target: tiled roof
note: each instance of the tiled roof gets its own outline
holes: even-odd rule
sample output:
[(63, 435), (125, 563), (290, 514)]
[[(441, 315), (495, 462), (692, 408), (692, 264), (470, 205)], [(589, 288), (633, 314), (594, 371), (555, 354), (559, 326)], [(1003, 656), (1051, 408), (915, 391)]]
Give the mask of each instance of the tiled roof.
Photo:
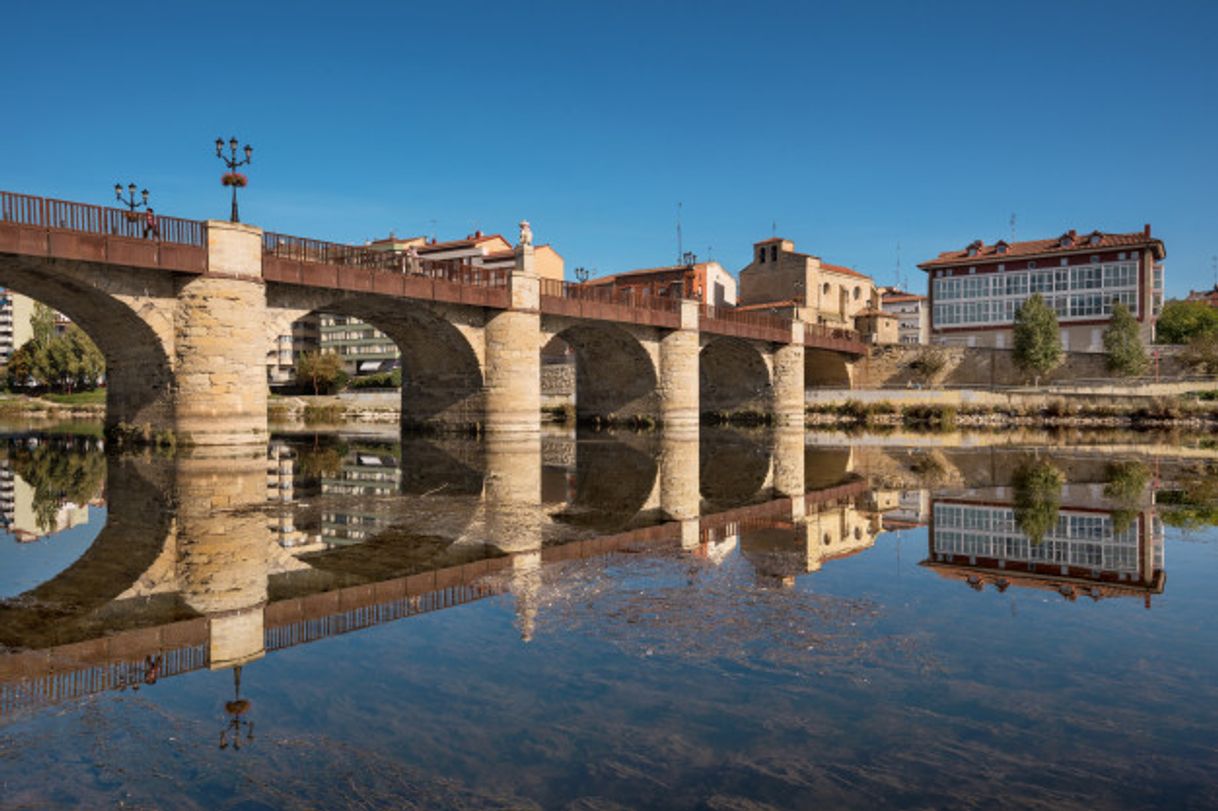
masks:
[(449, 250), (473, 247), (484, 243), (490, 241), (500, 240), (506, 243), (508, 241), (498, 234), (492, 234), (479, 237), (468, 237), (464, 239), (433, 243), (421, 246), (416, 250), (420, 253)]
[(699, 265), (675, 265), (633, 270), (588, 280), (587, 284), (592, 285), (611, 283), (624, 277), (637, 277), (677, 272), (687, 272), (695, 269)]
[(915, 301), (922, 301), (926, 300), (926, 296), (908, 293), (901, 293), (897, 294), (882, 294), (881, 298), (882, 304), (910, 302)]
[(864, 274), (847, 267), (823, 262), (820, 263), (820, 269), (828, 271), (867, 279), (871, 278)]
[[(1151, 236), (1148, 227), (1142, 232), (1111, 234), (1095, 231), (1088, 233), (1067, 232), (1055, 238), (1016, 242), (999, 241), (991, 246), (978, 241), (961, 249), (941, 253), (934, 259), (918, 264), (923, 269), (935, 267), (1006, 260), (1012, 258), (1069, 253), (1082, 253), (1132, 247), (1153, 247), (1159, 259), (1166, 255), (1162, 241)], [(1070, 245), (1062, 246), (1062, 240), (1069, 237)], [(1098, 240), (1093, 245), (1092, 236), (1097, 236)], [(975, 249), (975, 253), (970, 257), (970, 249)], [(999, 251), (1004, 246), (1006, 251)]]

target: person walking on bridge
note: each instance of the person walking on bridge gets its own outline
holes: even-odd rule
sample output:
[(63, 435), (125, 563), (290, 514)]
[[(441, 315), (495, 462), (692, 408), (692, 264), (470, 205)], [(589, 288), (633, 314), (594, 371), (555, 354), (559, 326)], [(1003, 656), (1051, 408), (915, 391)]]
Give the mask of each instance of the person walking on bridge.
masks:
[(143, 237), (148, 238), (159, 239), (159, 222), (153, 208), (147, 208), (145, 214), (145, 219), (143, 231)]

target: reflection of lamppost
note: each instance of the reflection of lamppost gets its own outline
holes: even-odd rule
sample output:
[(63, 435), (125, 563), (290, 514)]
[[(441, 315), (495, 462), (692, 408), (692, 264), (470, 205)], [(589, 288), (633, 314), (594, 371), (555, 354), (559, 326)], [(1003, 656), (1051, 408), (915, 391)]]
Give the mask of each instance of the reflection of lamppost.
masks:
[(116, 199), (128, 207), (129, 211), (127, 217), (130, 220), (135, 220), (136, 216), (135, 212), (140, 208), (148, 205), (149, 192), (146, 188), (141, 191), (142, 200), (137, 200), (135, 195), (137, 187), (135, 183), (129, 183), (127, 187), (128, 194), (128, 198), (124, 199), (122, 184), (116, 183), (114, 189), (115, 189)]
[(240, 698), (240, 689), (241, 667), (237, 665), (234, 669), (234, 699), (225, 703), (225, 710), (229, 717), (225, 727), (220, 734), (219, 749), (227, 749), (229, 745), (228, 737), (231, 733), (231, 744), (235, 751), (241, 749), (242, 731), (246, 733), (246, 742), (252, 742), (253, 736), (254, 723), (242, 717), (251, 707), (251, 701)]
[(590, 272), (586, 267), (580, 266), (575, 268), (574, 273), (577, 279), (580, 284), (586, 283), (590, 277)]
[(247, 186), (247, 179), (245, 175), (234, 171), (239, 167), (250, 163), (252, 158), (252, 147), (247, 144), (243, 149), (245, 157), (243, 160), (237, 158), (238, 142), (234, 135), (229, 142), (231, 157), (225, 156), (223, 152), (224, 143), (222, 138), (217, 138), (215, 142), (217, 157), (223, 161), (228, 170), (222, 177), (222, 185), (231, 186), (232, 190), (232, 200), (230, 221), (234, 223), (239, 222), (237, 197), (237, 188)]

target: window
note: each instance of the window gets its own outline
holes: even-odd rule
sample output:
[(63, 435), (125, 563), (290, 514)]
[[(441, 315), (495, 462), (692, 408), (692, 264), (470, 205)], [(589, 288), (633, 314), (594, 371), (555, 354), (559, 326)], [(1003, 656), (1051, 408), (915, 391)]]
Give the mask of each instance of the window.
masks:
[(759, 249), (758, 258), (758, 263), (765, 263), (766, 259), (765, 258), (765, 250), (764, 246)]
[(777, 261), (778, 246), (776, 245), (772, 245), (770, 255), (771, 261)]
[(1030, 260), (1027, 264), (1027, 268), (1030, 269), (1034, 269), (1038, 266), (1035, 260)]
[(1101, 287), (1103, 275), (1101, 266), (1083, 266), (1071, 269), (1070, 274), (1070, 289), (1074, 290), (1085, 289), (1093, 289)]
[(853, 290), (853, 299), (857, 300), (861, 297), (861, 288), (857, 286)]
[(1052, 292), (1053, 288), (1053, 271), (1043, 271), (1029, 274), (1029, 290), (1033, 293), (1043, 293)]
[(827, 282), (823, 284), (822, 291), (824, 295), (828, 295), (831, 290), (831, 285)]
[(1070, 274), (1069, 270), (1057, 270), (1054, 275), (1054, 289), (1057, 291), (1065, 291), (1069, 289), (1069, 282)]

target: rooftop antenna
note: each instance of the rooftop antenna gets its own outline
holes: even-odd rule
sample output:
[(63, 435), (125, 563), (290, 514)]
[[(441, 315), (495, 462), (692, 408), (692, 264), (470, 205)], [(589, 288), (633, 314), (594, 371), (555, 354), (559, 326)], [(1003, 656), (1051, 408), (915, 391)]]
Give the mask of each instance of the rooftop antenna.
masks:
[(904, 290), (905, 288), (902, 275), (901, 258), (901, 246), (899, 240), (896, 246), (896, 284), (899, 289)]
[(1016, 241), (1016, 232), (1017, 218), (1016, 213), (1012, 212), (1009, 220), (1011, 241), (1012, 243)]
[(432, 242), (437, 241), (437, 237), (436, 228), (438, 222), (435, 218), (428, 221), (431, 227), (431, 238)]
[(772, 238), (776, 238), (776, 230), (777, 232), (776, 220), (772, 220)]
[(677, 222), (676, 226), (678, 247), (677, 254), (677, 264), (681, 263), (684, 252), (683, 251), (682, 224), (681, 220), (682, 214), (682, 202), (679, 201), (677, 205)]
[(1214, 279), (1214, 289), (1218, 291), (1218, 255), (1213, 255), (1211, 258), (1211, 263)]

